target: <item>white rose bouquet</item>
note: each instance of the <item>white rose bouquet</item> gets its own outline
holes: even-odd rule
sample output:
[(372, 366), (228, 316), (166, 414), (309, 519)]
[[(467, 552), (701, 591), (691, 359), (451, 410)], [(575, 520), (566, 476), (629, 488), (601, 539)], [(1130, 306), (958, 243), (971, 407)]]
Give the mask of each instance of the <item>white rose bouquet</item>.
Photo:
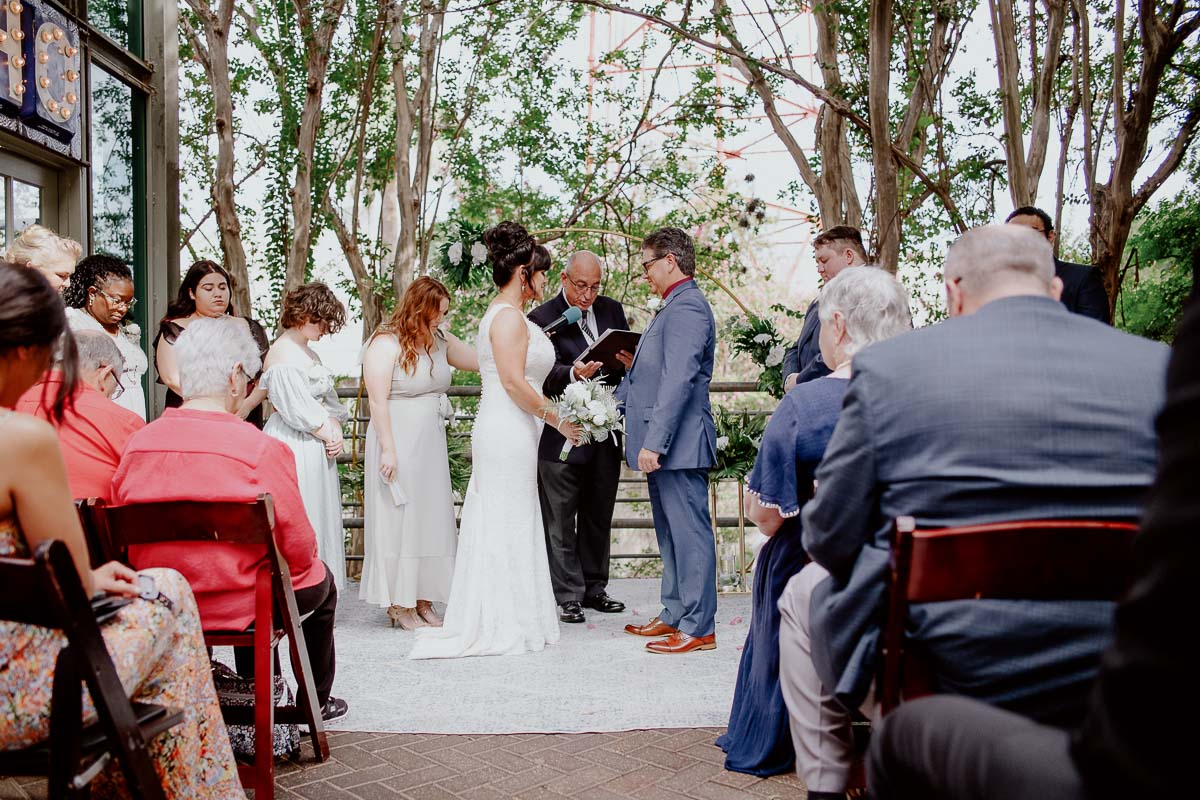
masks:
[[(612, 388), (595, 379), (586, 379), (569, 384), (561, 397), (554, 400), (554, 407), (559, 419), (573, 422), (581, 428), (580, 444), (606, 441), (612, 432), (622, 428), (620, 410)], [(560, 452), (559, 459), (565, 461), (573, 445), (568, 439)]]

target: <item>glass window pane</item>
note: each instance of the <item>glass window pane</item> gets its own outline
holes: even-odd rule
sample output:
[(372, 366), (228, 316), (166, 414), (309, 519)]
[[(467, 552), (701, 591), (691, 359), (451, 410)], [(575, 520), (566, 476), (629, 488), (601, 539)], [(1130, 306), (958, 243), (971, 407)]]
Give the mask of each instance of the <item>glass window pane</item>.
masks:
[(42, 193), (40, 187), (22, 182), (14, 179), (12, 183), (13, 203), (13, 221), (14, 233), (18, 233), (23, 230), (29, 225), (42, 222)]
[(120, 46), (138, 56), (142, 56), (142, 24), (143, 0), (87, 0), (88, 23), (107, 36)]
[(91, 95), (92, 123), (91, 134), (93, 234), (93, 251), (116, 256), (131, 265), (134, 261), (134, 239), (133, 102), (133, 90), (93, 63), (91, 71)]

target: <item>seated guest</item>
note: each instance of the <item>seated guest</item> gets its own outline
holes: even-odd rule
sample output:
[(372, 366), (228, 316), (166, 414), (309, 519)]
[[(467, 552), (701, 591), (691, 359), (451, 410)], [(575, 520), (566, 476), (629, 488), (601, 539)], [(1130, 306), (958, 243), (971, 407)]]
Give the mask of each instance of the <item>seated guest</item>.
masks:
[(1191, 637), (1181, 634), (1180, 622), (1200, 576), (1197, 530), (1200, 526), (1200, 301), (1196, 291), (1180, 327), (1168, 375), (1166, 408), (1157, 420), (1161, 462), (1139, 533), (1133, 586), (1116, 610), (1113, 642), (1104, 653), (1082, 725), (1071, 734), (965, 698), (935, 697), (906, 703), (890, 714), (872, 742), (869, 766), (870, 794), (878, 800), (925, 797), (934, 800), (996, 800), (1021, 797), (1042, 800), (1112, 800), (1174, 796), (1185, 792), (1192, 779), (1193, 736), (1171, 734), (1171, 730), (1197, 717)]
[(12, 241), (5, 255), (5, 260), (16, 265), (34, 268), (42, 274), (56, 291), (62, 292), (69, 283), (84, 249), (78, 242), (62, 236), (41, 225), (33, 224), (27, 227)]
[[(335, 670), (333, 627), (337, 592), (327, 567), (317, 558), (317, 541), (298, 488), (295, 460), (288, 446), (235, 416), (247, 393), (248, 375), (260, 372), (259, 349), (243, 321), (232, 317), (195, 318), (179, 336), (173, 347), (182, 393), (182, 406), (166, 411), (131, 439), (113, 482), (113, 500), (119, 504), (164, 501), (247, 501), (267, 492), (274, 498), (275, 540), (288, 565), (300, 614), (312, 613), (302, 625), (323, 717), (329, 721), (346, 715), (346, 702), (330, 696)], [(255, 574), (263, 553), (260, 547), (217, 543), (204, 545), (191, 542), (131, 547), (130, 560), (135, 565), (157, 565), (175, 567), (192, 583), (205, 630), (244, 630), (253, 622)], [(239, 654), (239, 673), (252, 676), (252, 666)]]
[[(0, 558), (27, 558), (42, 542), (61, 539), (70, 551), (85, 592), (137, 597), (136, 573), (115, 561), (91, 570), (85, 541), (73, 503), (54, 428), (44, 420), (10, 410), (20, 397), (48, 367), (53, 349), (67, 327), (63, 304), (57, 293), (40, 273), (7, 263), (0, 267), (0, 374), (0, 498)], [(131, 700), (159, 704), (184, 711), (184, 721), (149, 742), (149, 751), (167, 797), (230, 800), (244, 797), (213, 685), (195, 601), (185, 579), (170, 569), (147, 570), (162, 598), (153, 601), (137, 598), (101, 627), (102, 638)], [(47, 739), (50, 732), (50, 703), (56, 660), (67, 641), (60, 631), (0, 620), (0, 694), (6, 699), (0, 718), (0, 749), (19, 749)], [(69, 338), (63, 348), (60, 387), (46, 413), (60, 422), (77, 373), (74, 350)], [(112, 767), (95, 781), (110, 793), (121, 784)], [(95, 717), (91, 699), (84, 693), (84, 717)]]
[[(73, 337), (78, 354), (79, 382), (70, 406), (56, 425), (60, 446), (65, 460), (72, 497), (79, 499), (95, 497), (109, 500), (112, 479), (130, 437), (146, 425), (142, 418), (113, 401), (124, 388), (120, 381), (123, 367), (123, 359), (115, 344), (105, 333), (98, 331), (79, 331)], [(56, 394), (63, 381), (61, 370), (52, 370), (20, 398), (16, 407), (18, 411), (37, 415), (52, 421), (48, 399)]]
[(833, 373), (801, 385), (786, 394), (768, 423), (749, 482), (748, 516), (769, 539), (755, 556), (752, 624), (743, 650), (728, 729), (715, 743), (726, 751), (726, 769), (766, 777), (793, 769), (795, 755), (789, 734), (788, 719), (779, 684), (779, 612), (776, 604), (787, 582), (808, 560), (801, 543), (800, 509), (812, 494), (812, 479), (840, 413), (854, 354), (873, 343), (911, 329), (911, 318), (906, 291), (890, 273), (876, 268), (850, 266), (824, 286), (820, 296), (822, 358)]
[[(952, 245), (944, 265), (950, 320), (885, 341), (857, 354), (841, 415), (817, 473), (816, 495), (802, 511), (803, 545), (812, 562), (791, 579), (780, 600), (781, 683), (790, 716), (799, 772), (813, 798), (842, 796), (851, 760), (850, 708), (874, 709), (869, 699), (880, 656), (880, 621), (884, 615), (892, 519), (912, 514), (923, 527), (953, 526), (1011, 519), (1080, 518), (1136, 520), (1157, 461), (1152, 422), (1162, 403), (1167, 347), (1072, 315), (1060, 304), (1051, 251), (1044, 238), (1016, 225), (972, 229)], [(988, 600), (917, 605), (911, 610), (908, 634), (930, 654), (940, 691), (962, 694), (1063, 724), (1078, 719), (1086, 690), (1111, 633), (1112, 603)]]
[[(1063, 284), (1060, 300), (1069, 311), (1107, 323), (1111, 321), (1109, 302), (1100, 271), (1091, 266), (1064, 261), (1054, 257), (1055, 274)], [(1007, 218), (1005, 223), (1025, 226), (1043, 235), (1052, 248), (1056, 235), (1051, 218), (1045, 211), (1032, 206), (1016, 208)]]

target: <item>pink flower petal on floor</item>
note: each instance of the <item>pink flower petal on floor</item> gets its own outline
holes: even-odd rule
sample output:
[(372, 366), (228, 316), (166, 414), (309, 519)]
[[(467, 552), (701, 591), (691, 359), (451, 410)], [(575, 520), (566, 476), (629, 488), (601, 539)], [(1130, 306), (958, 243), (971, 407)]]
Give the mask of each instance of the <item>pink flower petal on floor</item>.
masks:
[(738, 651), (742, 651), (743, 650), (743, 646), (742, 645), (738, 645), (735, 649)]
[(596, 627), (593, 623), (589, 623), (585, 626), (588, 630), (592, 630), (596, 629)]
[(728, 625), (737, 625), (742, 624), (744, 620), (743, 616), (737, 616), (730, 619)]

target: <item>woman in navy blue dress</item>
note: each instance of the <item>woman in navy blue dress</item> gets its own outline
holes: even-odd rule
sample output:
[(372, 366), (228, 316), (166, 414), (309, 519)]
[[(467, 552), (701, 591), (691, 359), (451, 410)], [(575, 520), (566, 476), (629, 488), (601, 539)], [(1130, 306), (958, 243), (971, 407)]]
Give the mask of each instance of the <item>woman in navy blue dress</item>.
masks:
[(776, 604), (787, 583), (809, 560), (801, 544), (801, 507), (812, 495), (814, 474), (836, 425), (849, 380), (852, 355), (864, 346), (912, 328), (906, 297), (891, 274), (872, 266), (843, 269), (822, 291), (819, 307), (821, 357), (834, 369), (830, 375), (796, 386), (783, 398), (767, 425), (755, 464), (748, 478), (749, 499), (747, 515), (768, 538), (755, 559), (751, 625), (741, 659), (728, 730), (715, 743), (726, 752), (725, 769), (764, 777), (792, 771), (795, 757), (779, 676), (779, 612)]

